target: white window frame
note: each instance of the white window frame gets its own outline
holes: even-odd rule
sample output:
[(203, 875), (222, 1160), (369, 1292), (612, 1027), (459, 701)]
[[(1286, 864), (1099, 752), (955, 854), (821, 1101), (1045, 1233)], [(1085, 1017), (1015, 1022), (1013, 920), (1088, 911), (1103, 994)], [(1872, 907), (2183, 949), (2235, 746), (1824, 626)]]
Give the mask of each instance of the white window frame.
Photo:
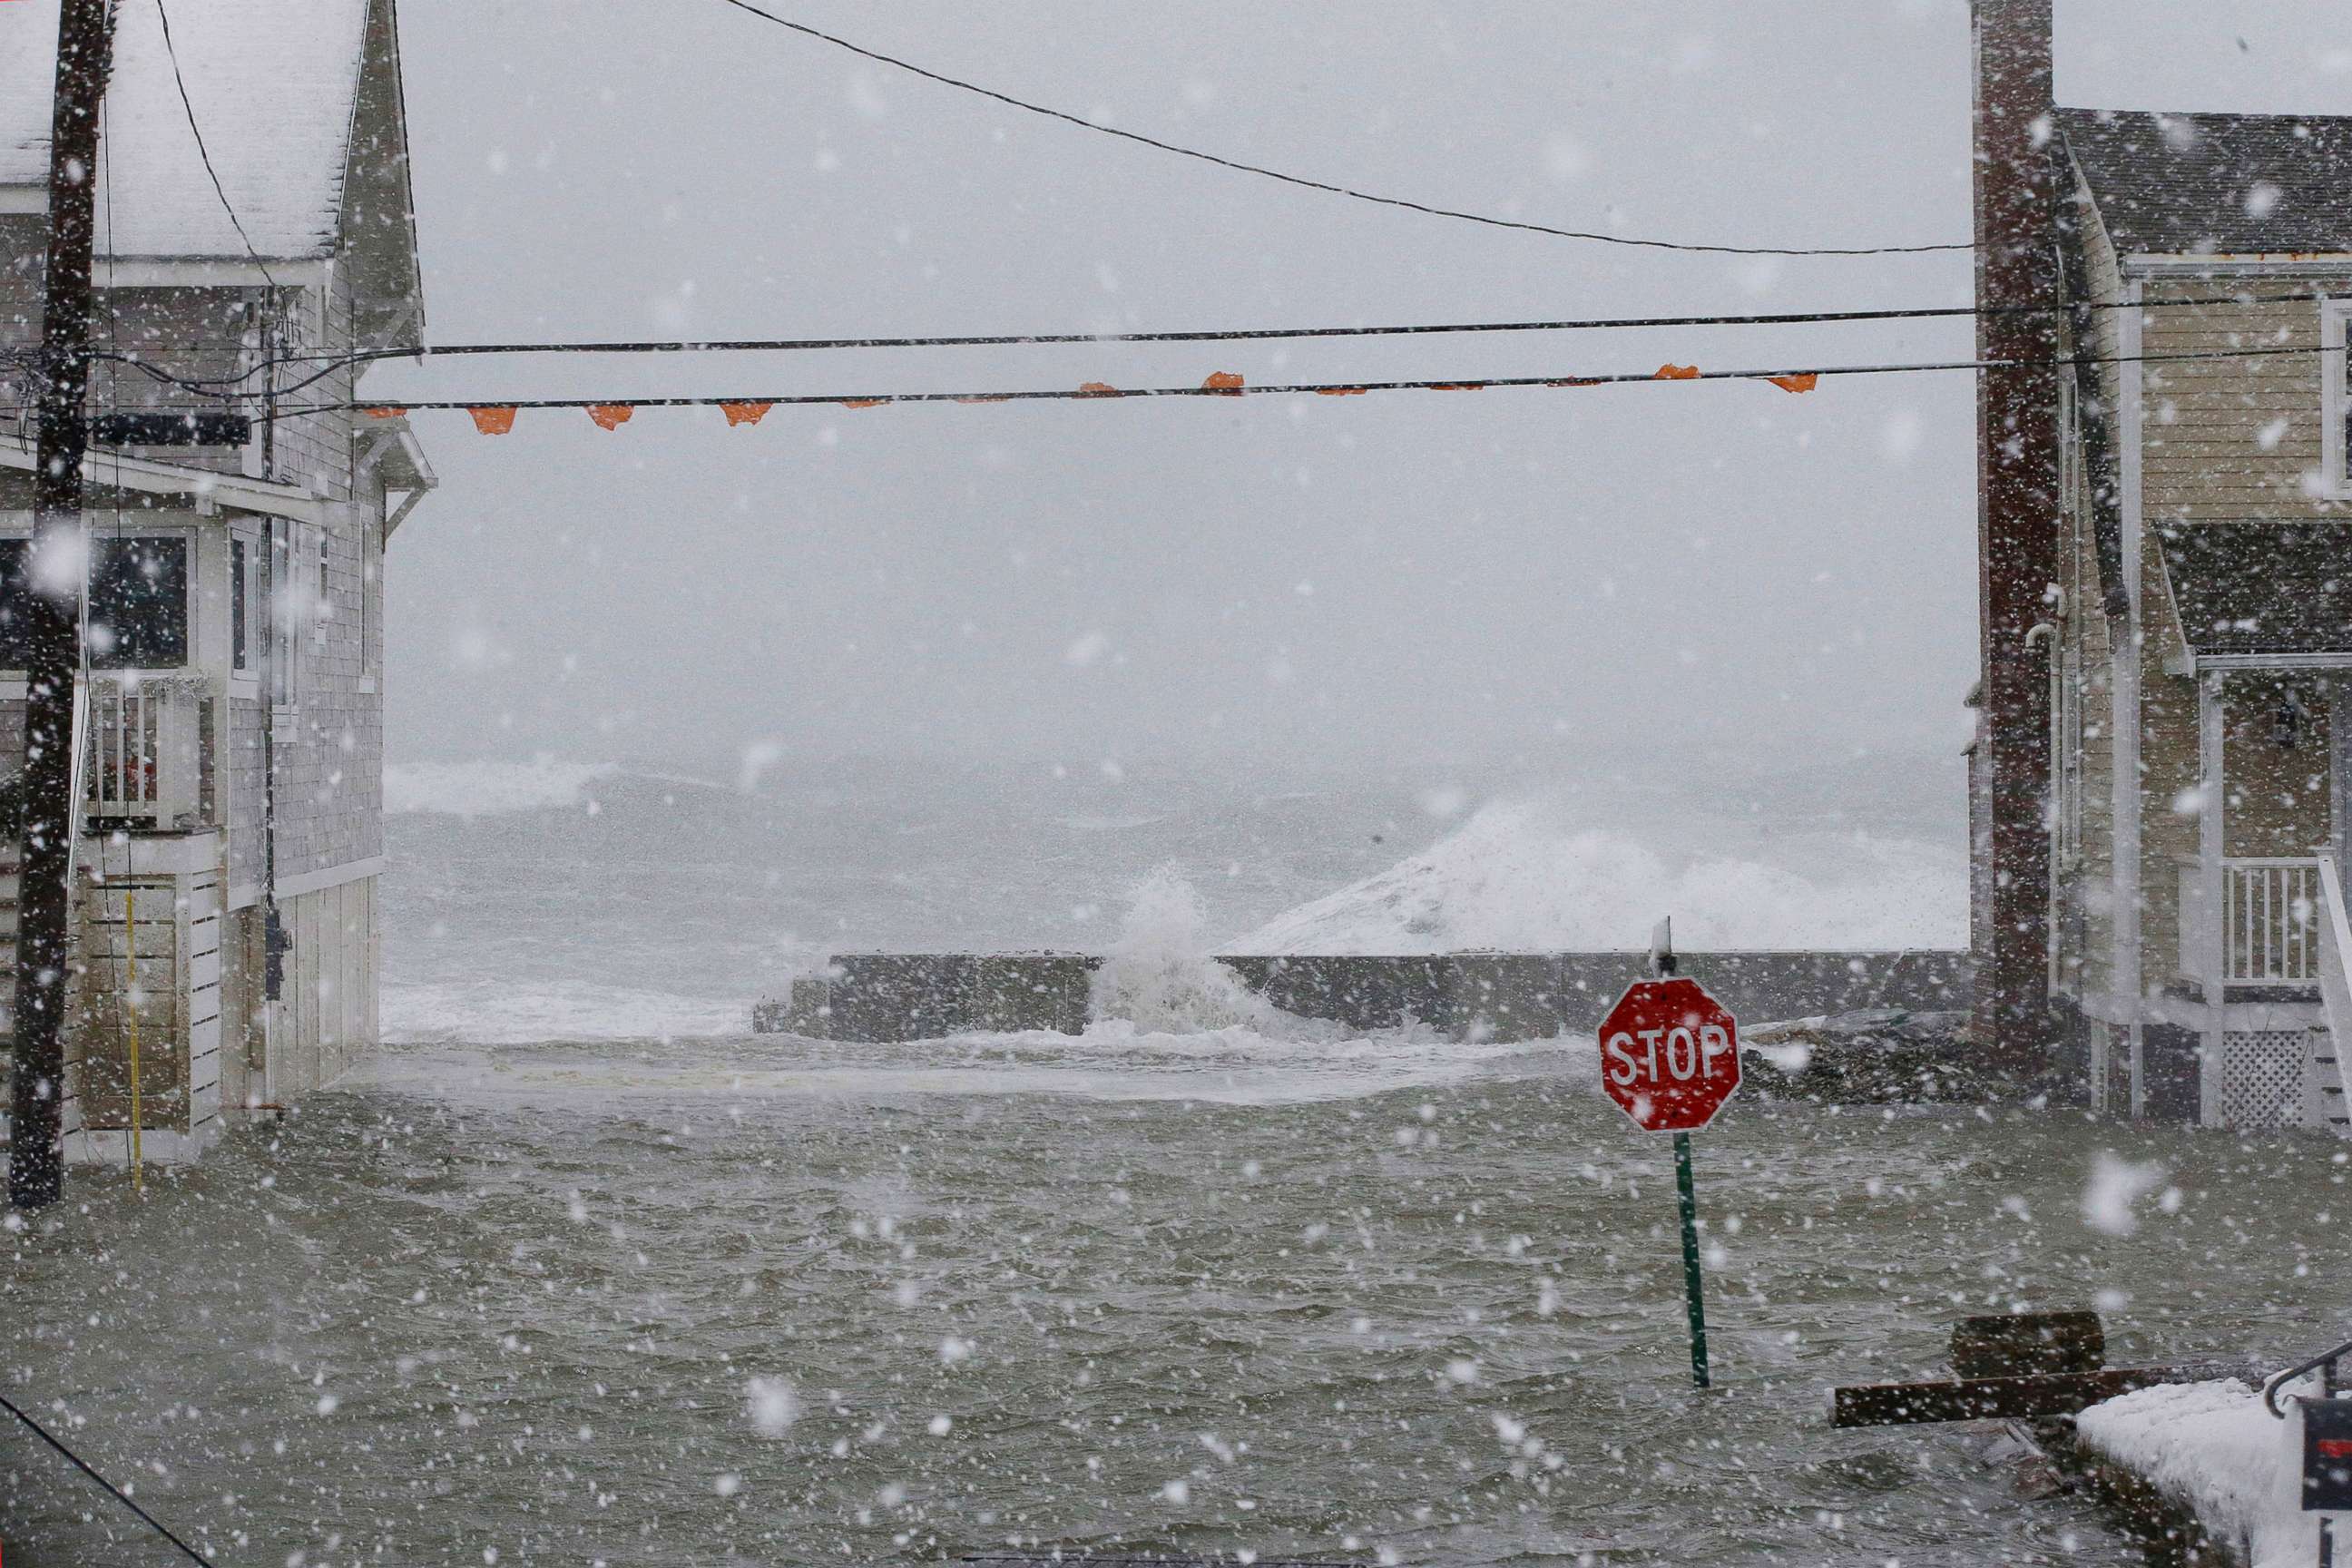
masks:
[(2323, 299), (2320, 304), (2321, 347), (2322, 479), (2321, 493), (2326, 500), (2352, 500), (2352, 443), (2347, 443), (2347, 423), (2352, 417), (2352, 353), (2347, 353), (2347, 342), (2352, 342), (2352, 299)]
[(329, 645), (330, 626), (334, 617), (333, 593), (331, 584), (331, 531), (321, 527), (313, 530), (310, 540), (316, 550), (310, 559), (316, 574), (315, 584), (310, 586), (311, 598), (309, 606), (311, 645), (316, 649), (324, 650)]
[[(269, 535), (267, 522), (254, 532), (241, 531), (233, 526), (227, 531), (224, 557), (232, 580), (229, 595), (222, 612), (234, 622), (240, 596), (243, 600), (246, 665), (239, 668), (235, 662), (235, 626), (230, 628), (231, 639), (226, 655), (228, 687), (231, 696), (249, 700), (259, 696), (269, 633), (267, 583)], [(244, 554), (244, 580), (241, 595), (235, 580), (239, 545)]]
[[(112, 514), (88, 513), (88, 539), (91, 544), (115, 538), (175, 538), (184, 542), (188, 565), (188, 588), (186, 611), (188, 658), (182, 666), (139, 668), (91, 669), (94, 676), (109, 679), (124, 675), (167, 676), (205, 668), (198, 638), (202, 630), (199, 579), (200, 530), (194, 521), (155, 521), (156, 513), (142, 513), (137, 526), (114, 523)], [(0, 511), (0, 538), (28, 541), (35, 533), (35, 513), (28, 511)], [(21, 699), (26, 693), (28, 673), (21, 668), (0, 668), (0, 700)]]

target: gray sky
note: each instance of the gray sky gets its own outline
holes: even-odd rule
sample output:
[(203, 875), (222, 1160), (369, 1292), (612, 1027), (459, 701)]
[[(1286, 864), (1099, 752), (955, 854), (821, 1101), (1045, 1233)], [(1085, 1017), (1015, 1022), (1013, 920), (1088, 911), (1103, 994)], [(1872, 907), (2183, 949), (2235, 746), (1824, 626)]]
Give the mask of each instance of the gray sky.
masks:
[[(1975, 657), (1971, 383), (1955, 374), (1832, 382), (1802, 398), (1751, 384), (1221, 401), (783, 410), (736, 430), (714, 410), (647, 411), (610, 435), (575, 411), (525, 413), (509, 437), (478, 437), (461, 414), (417, 416), (444, 485), (394, 540), (389, 571), (393, 757), (558, 754), (724, 763), (761, 740), (796, 750), (1097, 758), (1226, 750), (1524, 761), (1621, 748), (1660, 724), (1741, 747), (1957, 745)], [(1962, 257), (1772, 260), (1675, 256), (1500, 232), (1279, 186), (1029, 116), (862, 61), (707, 0), (403, 0), (404, 48), (433, 339), (1112, 330), (1944, 304), (1968, 297)], [(1968, 237), (1967, 16), (1959, 0), (1684, 0), (1677, 4), (969, 4), (772, 0), (782, 14), (1076, 113), (1304, 174), (1507, 216), (1693, 240), (1787, 245), (1931, 242)], [(1966, 355), (1970, 331), (1956, 323), (1347, 342), (727, 356), (695, 363), (466, 361), (377, 372), (373, 395), (773, 392), (1193, 383), (1221, 369), (1264, 380), (1537, 374)], [(2059, 95), (2107, 107), (2352, 112), (2352, 44), (2328, 0), (2060, 0)]]

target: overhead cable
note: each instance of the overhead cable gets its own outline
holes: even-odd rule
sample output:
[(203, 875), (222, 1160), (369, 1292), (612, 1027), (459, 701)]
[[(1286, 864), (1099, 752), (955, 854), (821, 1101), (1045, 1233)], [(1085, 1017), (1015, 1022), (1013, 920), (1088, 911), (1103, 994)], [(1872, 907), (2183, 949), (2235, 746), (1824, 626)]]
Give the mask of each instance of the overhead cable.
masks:
[[(2290, 294), (2238, 294), (2150, 301), (2106, 300), (2050, 304), (1888, 308), (1874, 310), (1338, 326), (1148, 331), (1130, 332), (1071, 332), (772, 339), (622, 340), (555, 342), (481, 342), (277, 355), (231, 376), (184, 377), (152, 365), (149, 353), (112, 356), (160, 381), (192, 390), (234, 390), (274, 365), (316, 364), (331, 371), (388, 360), (561, 353), (654, 354), (1277, 341), (1450, 334), (1477, 334), (1671, 328), (1842, 324), (2023, 314), (2068, 315), (2075, 311), (2306, 302), (2320, 297), (2303, 290)], [(314, 375), (280, 391), (297, 391), (323, 377)]]
[(856, 409), (899, 404), (948, 403), (968, 404), (1139, 398), (1309, 395), (1339, 396), (1410, 390), (1460, 392), (1510, 388), (1576, 388), (1663, 381), (1748, 381), (1772, 383), (1792, 392), (1810, 391), (1822, 378), (2070, 367), (2132, 363), (2153, 364), (2343, 353), (2341, 345), (2298, 345), (2156, 353), (1980, 359), (1707, 371), (1671, 363), (1655, 371), (1494, 377), (1455, 377), (1248, 384), (1235, 374), (1217, 373), (1199, 384), (1123, 388), (1094, 381), (1075, 388), (1035, 388), (972, 392), (877, 392), (805, 394), (745, 394), (653, 396), (606, 395), (541, 398), (477, 396), (421, 399), (349, 399), (279, 405), (279, 416), (356, 411), (384, 416), (423, 411), (549, 409), (625, 409), (702, 406), (760, 408), (833, 405)]
[(273, 289), (277, 282), (256, 248), (226, 191), (205, 141), (176, 54), (164, 0), (153, 0), (165, 49), (187, 123), (199, 155), (215, 195), (248, 256)]
[(1830, 247), (1776, 247), (1683, 242), (1570, 229), (1381, 195), (1236, 160), (1088, 119), (940, 72), (781, 16), (743, 0), (722, 0), (723, 4), (773, 25), (916, 76), (1034, 114), (1181, 156), (1297, 186), (1357, 200), (1487, 226), (1625, 247), (1684, 252), (1757, 256), (1849, 257), (1919, 254), (1974, 250), (1973, 243)]
[(100, 1487), (118, 1502), (202, 1568), (216, 1568), (210, 1559), (163, 1525), (16, 1404), (0, 1395), (0, 1408), (27, 1427), (42, 1441)]

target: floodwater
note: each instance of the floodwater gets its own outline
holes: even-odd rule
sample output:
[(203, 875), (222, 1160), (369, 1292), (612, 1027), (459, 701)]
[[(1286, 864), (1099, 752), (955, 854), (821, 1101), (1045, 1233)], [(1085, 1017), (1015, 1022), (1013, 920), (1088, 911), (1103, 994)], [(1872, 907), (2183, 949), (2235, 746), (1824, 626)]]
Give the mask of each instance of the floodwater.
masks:
[[(2100, 1305), (2116, 1360), (2293, 1353), (2341, 1338), (2342, 1248), (2325, 1244), (2346, 1175), (2334, 1142), (2126, 1130), (2062, 1111), (1863, 1110), (1739, 1101), (1697, 1142), (1717, 1390), (1688, 1388), (1668, 1144), (1632, 1131), (1597, 1092), (1589, 1042), (1519, 1047), (1141, 1033), (1108, 1024), (1078, 1039), (1026, 1036), (877, 1047), (745, 1037), (656, 1045), (392, 1048), (363, 1076), (133, 1197), (123, 1176), (79, 1174), (70, 1202), (11, 1237), (0, 1287), (0, 1385), (224, 1564), (929, 1563), (1013, 1542), (1448, 1563), (2121, 1563), (2136, 1560), (2079, 1500), (2026, 1501), (1969, 1428), (1830, 1431), (1831, 1384), (1928, 1372), (1964, 1310)], [(169, 1552), (56, 1458), (14, 1429), (0, 1435), (0, 1533), (10, 1565), (166, 1563)], [(2094, 1181), (2107, 1153), (2165, 1173)]]

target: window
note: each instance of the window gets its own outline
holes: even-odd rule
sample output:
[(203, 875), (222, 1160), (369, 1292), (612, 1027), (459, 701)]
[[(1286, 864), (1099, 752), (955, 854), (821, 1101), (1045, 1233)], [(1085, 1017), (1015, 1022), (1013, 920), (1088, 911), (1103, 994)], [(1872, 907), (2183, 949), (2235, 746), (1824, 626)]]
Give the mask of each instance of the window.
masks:
[(233, 537), (230, 542), (230, 595), (231, 663), (233, 670), (243, 671), (248, 668), (248, 626), (247, 543), (243, 538)]
[(2338, 300), (2323, 302), (2321, 369), (2323, 386), (2323, 494), (2336, 499), (2352, 499), (2352, 353), (2347, 353), (2347, 341), (2352, 339), (2352, 300)]
[(89, 617), (91, 664), (97, 668), (161, 668), (184, 666), (188, 658), (188, 540), (179, 537), (95, 539), (91, 545)]
[[(188, 656), (188, 541), (183, 536), (93, 539), (89, 566), (89, 642), (90, 663), (96, 668), (167, 668), (185, 665)], [(0, 668), (23, 670), (28, 663), (29, 539), (0, 540)]]

